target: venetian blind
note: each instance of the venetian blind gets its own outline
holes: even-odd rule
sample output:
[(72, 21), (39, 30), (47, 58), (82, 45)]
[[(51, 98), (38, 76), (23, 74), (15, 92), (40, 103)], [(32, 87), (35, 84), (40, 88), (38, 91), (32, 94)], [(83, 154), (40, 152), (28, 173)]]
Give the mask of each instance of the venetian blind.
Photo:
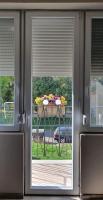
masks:
[(74, 36), (75, 28), (74, 26), (75, 22), (75, 18), (73, 17), (41, 17), (43, 18), (38, 17), (34, 17), (33, 19), (32, 17), (32, 62), (33, 76), (68, 76), (72, 77), (73, 64), (74, 56)]
[(14, 23), (14, 19), (10, 18), (0, 18), (0, 76), (12, 76), (14, 75), (15, 59), (15, 36)]
[(91, 57), (91, 75), (94, 76), (103, 76), (103, 18), (100, 18), (96, 19), (92, 19), (92, 42)]

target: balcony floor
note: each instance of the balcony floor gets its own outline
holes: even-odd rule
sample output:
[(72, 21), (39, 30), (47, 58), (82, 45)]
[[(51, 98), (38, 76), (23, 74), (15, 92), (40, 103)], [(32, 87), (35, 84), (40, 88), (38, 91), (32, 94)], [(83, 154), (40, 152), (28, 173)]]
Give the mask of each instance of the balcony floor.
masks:
[(39, 160), (33, 160), (32, 163), (32, 186), (57, 186), (61, 188), (72, 188), (72, 160)]

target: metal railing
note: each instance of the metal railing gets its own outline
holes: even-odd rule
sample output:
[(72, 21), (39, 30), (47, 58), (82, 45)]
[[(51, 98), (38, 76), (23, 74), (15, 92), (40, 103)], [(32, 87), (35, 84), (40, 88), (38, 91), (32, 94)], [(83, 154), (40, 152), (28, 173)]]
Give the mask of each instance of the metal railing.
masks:
[(60, 107), (62, 106), (56, 106), (52, 108), (50, 108), (50, 106), (48, 111), (48, 106), (40, 107), (36, 106), (38, 105), (33, 105), (32, 122), (32, 157), (35, 159), (47, 159), (51, 160), (62, 159), (71, 159), (72, 157), (72, 107), (70, 106), (66, 106)]

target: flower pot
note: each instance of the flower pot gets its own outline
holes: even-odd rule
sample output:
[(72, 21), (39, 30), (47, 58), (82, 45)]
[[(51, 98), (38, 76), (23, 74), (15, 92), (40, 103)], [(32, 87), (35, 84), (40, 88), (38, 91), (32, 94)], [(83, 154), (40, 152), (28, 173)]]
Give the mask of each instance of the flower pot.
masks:
[(41, 117), (52, 117), (59, 116), (57, 117), (65, 115), (65, 106), (59, 105), (61, 106), (58, 106), (50, 104), (50, 105), (45, 106), (43, 105), (38, 106), (38, 108), (37, 112), (40, 118)]

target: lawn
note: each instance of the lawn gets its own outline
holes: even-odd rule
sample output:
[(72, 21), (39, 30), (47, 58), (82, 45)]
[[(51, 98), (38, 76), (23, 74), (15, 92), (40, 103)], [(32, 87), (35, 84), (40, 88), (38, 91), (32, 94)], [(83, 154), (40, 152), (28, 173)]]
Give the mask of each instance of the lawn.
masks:
[(68, 143), (60, 143), (60, 146), (57, 142), (57, 144), (46, 144), (44, 145), (43, 143), (39, 143), (32, 141), (32, 159), (48, 160), (71, 160), (72, 158), (72, 144)]

